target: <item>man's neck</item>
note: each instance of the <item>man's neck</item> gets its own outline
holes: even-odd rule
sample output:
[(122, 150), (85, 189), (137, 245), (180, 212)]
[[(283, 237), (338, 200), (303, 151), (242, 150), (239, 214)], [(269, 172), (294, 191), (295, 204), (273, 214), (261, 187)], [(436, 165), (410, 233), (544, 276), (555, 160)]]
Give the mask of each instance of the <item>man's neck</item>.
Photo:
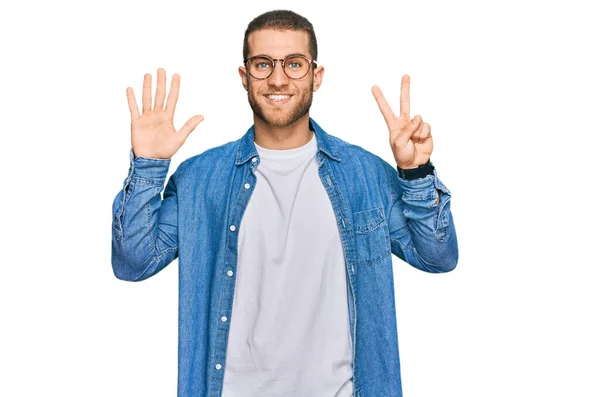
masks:
[(254, 117), (254, 128), (255, 136), (254, 140), (257, 145), (263, 148), (274, 150), (284, 150), (297, 148), (306, 145), (312, 139), (313, 133), (309, 127), (309, 116), (308, 114), (303, 117), (292, 124), (284, 127), (274, 127), (266, 124), (265, 122)]

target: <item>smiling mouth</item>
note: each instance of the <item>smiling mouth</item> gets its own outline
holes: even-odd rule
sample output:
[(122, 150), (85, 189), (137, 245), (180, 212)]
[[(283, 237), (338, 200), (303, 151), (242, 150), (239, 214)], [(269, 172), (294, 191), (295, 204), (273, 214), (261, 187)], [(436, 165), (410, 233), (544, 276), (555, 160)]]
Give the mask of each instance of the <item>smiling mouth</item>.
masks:
[(277, 104), (283, 104), (288, 102), (291, 97), (291, 95), (278, 95), (273, 94), (264, 96), (271, 102)]

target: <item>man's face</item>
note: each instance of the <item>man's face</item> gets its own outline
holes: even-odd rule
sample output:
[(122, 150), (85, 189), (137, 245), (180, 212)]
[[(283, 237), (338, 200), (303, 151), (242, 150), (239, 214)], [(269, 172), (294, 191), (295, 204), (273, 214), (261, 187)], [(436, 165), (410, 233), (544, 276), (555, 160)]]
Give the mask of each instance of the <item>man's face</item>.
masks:
[[(320, 86), (323, 73), (323, 67), (311, 68), (306, 76), (300, 79), (290, 79), (283, 71), (280, 61), (276, 61), (275, 67), (272, 73), (268, 78), (261, 80), (256, 79), (248, 74), (244, 65), (239, 70), (243, 85), (248, 92), (248, 100), (255, 116), (269, 126), (278, 127), (283, 127), (291, 125), (303, 117), (307, 117), (312, 101), (312, 94)], [(248, 38), (249, 50), (249, 57), (260, 55), (266, 55), (274, 59), (282, 59), (291, 54), (301, 54), (312, 60), (309, 51), (309, 38), (306, 32), (298, 31), (263, 29), (251, 33)], [(271, 95), (284, 95), (284, 99), (277, 98), (269, 97)]]

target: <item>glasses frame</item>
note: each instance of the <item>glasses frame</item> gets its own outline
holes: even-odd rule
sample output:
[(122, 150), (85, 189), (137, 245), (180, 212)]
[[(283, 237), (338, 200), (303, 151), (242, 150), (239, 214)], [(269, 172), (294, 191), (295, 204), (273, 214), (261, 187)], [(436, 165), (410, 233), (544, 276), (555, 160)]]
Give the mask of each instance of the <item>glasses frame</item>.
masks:
[[(275, 62), (278, 61), (280, 62), (282, 69), (285, 75), (289, 78), (294, 80), (298, 80), (303, 78), (307, 76), (310, 71), (312, 66), (316, 67), (317, 65), (316, 61), (309, 58), (301, 54), (291, 54), (282, 59), (274, 59), (266, 55), (258, 55), (245, 59), (243, 63), (250, 76), (258, 80), (263, 80), (267, 79), (271, 76), (274, 71), (276, 66)], [(284, 66), (286, 60), (290, 58), (295, 58), (299, 57), (303, 58), (309, 62), (309, 67), (304, 75), (300, 77), (291, 77), (288, 75)], [(248, 66), (248, 62), (256, 58), (265, 58), (271, 61), (272, 66), (271, 71), (266, 77), (260, 78), (256, 77), (252, 75)]]

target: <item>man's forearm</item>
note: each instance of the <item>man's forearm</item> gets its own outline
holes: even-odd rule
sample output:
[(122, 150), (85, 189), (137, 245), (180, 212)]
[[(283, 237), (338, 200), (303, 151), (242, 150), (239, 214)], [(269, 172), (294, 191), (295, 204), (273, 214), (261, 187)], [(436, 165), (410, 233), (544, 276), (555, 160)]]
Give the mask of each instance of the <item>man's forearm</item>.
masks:
[(161, 193), (171, 160), (165, 159), (152, 159), (141, 157), (134, 158), (133, 151), (130, 151), (130, 169), (122, 190), (118, 193), (113, 202), (112, 239), (112, 265), (115, 276), (120, 279), (131, 281), (141, 281), (155, 274), (163, 268), (177, 256), (177, 212), (174, 181), (173, 176), (169, 181), (162, 200)]
[(403, 192), (402, 199), (404, 205), (403, 214), (407, 219), (407, 223), (415, 250), (415, 260), (419, 260), (426, 271), (437, 272), (446, 272), (455, 268), (458, 258), (458, 252), (455, 227), (450, 209), (450, 192), (437, 177), (434, 171), (434, 174), (413, 180), (404, 180), (399, 178)]
[(455, 268), (458, 258), (458, 253), (455, 228), (450, 210), (450, 192), (438, 178), (434, 166), (428, 162), (432, 167), (423, 166), (419, 169), (405, 170), (389, 167), (391, 182), (391, 198), (393, 202), (388, 219), (392, 252), (397, 256), (418, 269), (430, 272), (446, 272)]

